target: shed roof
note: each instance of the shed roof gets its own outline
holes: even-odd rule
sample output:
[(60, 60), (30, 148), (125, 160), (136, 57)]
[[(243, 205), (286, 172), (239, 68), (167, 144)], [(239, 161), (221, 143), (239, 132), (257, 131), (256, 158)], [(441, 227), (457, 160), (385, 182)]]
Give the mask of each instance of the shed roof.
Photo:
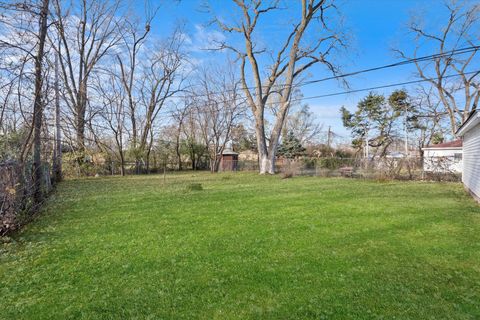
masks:
[(238, 155), (238, 153), (233, 151), (234, 150), (229, 149), (225, 149), (222, 153), (222, 155)]
[(463, 144), (463, 141), (460, 139), (456, 140), (443, 143), (438, 144), (430, 145), (424, 148), (425, 149), (451, 149), (462, 148)]

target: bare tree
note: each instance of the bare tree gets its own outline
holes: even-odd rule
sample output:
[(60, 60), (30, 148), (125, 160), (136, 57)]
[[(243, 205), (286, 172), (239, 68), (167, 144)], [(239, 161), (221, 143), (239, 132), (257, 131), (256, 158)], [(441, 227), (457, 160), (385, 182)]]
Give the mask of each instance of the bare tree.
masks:
[(290, 131), (299, 140), (301, 144), (305, 146), (309, 144), (315, 143), (316, 141), (322, 133), (323, 125), (317, 121), (314, 113), (310, 111), (308, 104), (302, 104), (299, 109), (295, 112), (288, 115), (286, 121), (285, 125), (283, 130), (282, 137), (285, 137)]
[(217, 172), (220, 165), (221, 155), (231, 138), (232, 129), (240, 121), (245, 110), (244, 105), (244, 100), (241, 96), (240, 82), (232, 68), (227, 67), (219, 68), (214, 66), (205, 68), (200, 72), (198, 89), (194, 89), (198, 97), (194, 97), (197, 119), (206, 149), (209, 153), (211, 172)]
[[(43, 119), (46, 102), (46, 88), (44, 80), (47, 76), (44, 64), (45, 60), (46, 40), (48, 29), (49, 0), (43, 0), (34, 2), (21, 2), (0, 3), (0, 8), (8, 10), (5, 15), (0, 14), (0, 22), (2, 22), (3, 31), (7, 33), (0, 41), (0, 48), (6, 55), (6, 72), (15, 75), (9, 85), (16, 83), (17, 87), (17, 103), (23, 117), (23, 122), (28, 129), (28, 135), (19, 158), (22, 164), (29, 150), (33, 149), (33, 164), (32, 169), (33, 187), (31, 191), (34, 203), (38, 204), (43, 199), (42, 188), (44, 179), (42, 167), (42, 139), (44, 119)], [(21, 87), (24, 84), (28, 84), (29, 82), (33, 83), (33, 97), (24, 90), (30, 86)], [(32, 112), (27, 111), (22, 107), (23, 102), (33, 103)], [(11, 87), (7, 92), (5, 103), (12, 92)], [(6, 106), (6, 102), (2, 114), (3, 119)], [(31, 68), (33, 72), (26, 71)]]
[(133, 149), (136, 149), (138, 144), (138, 133), (136, 117), (137, 115), (137, 105), (140, 99), (138, 88), (140, 81), (140, 75), (136, 73), (140, 65), (139, 56), (150, 32), (151, 28), (151, 23), (154, 18), (154, 13), (153, 15), (146, 17), (142, 30), (140, 23), (137, 21), (132, 22), (127, 19), (125, 23), (125, 31), (122, 35), (122, 46), (125, 50), (125, 54), (117, 54), (116, 58), (121, 71), (119, 76), (127, 94), (128, 99), (127, 99), (132, 128), (131, 144)]
[(128, 98), (128, 94), (116, 73), (112, 73), (108, 78), (102, 77), (97, 78), (97, 83), (95, 87), (100, 95), (102, 107), (98, 113), (104, 123), (106, 123), (106, 128), (100, 127), (102, 131), (108, 130), (112, 132), (115, 145), (116, 152), (114, 152), (115, 156), (120, 163), (120, 173), (123, 177), (125, 174), (125, 157), (126, 115), (127, 117), (126, 107)]
[(73, 124), (75, 129), (77, 146), (80, 151), (85, 149), (85, 137), (86, 115), (88, 103), (88, 93), (89, 79), (101, 60), (118, 44), (121, 38), (120, 25), (123, 20), (119, 15), (120, 5), (120, 0), (108, 1), (85, 0), (68, 2), (64, 3), (59, 0), (54, 1), (56, 24), (61, 43), (57, 50), (59, 55), (63, 81), (66, 93), (65, 101), (72, 111), (74, 118)]
[(414, 103), (418, 111), (414, 119), (412, 119), (412, 123), (415, 128), (414, 137), (417, 141), (417, 146), (421, 157), (423, 157), (423, 148), (433, 143), (436, 136), (437, 137), (442, 137), (447, 134), (450, 130), (445, 123), (445, 117), (448, 116), (441, 104), (440, 100), (435, 95), (436, 88), (422, 86), (418, 88), (416, 97)]
[(2, 105), (1, 120), (0, 124), (5, 135), (24, 135), (21, 148), (13, 157), (23, 164), (32, 150), (34, 131), (34, 116), (35, 96), (29, 92), (35, 92), (36, 80), (35, 65), (38, 56), (40, 27), (39, 21), (42, 2), (1, 2), (0, 4), (0, 25), (2, 33), (0, 40), (0, 52), (1, 56), (0, 63)]
[(172, 119), (174, 120), (173, 131), (174, 141), (175, 145), (174, 146), (176, 158), (177, 158), (178, 170), (182, 170), (183, 166), (182, 165), (182, 159), (181, 146), (182, 132), (185, 120), (191, 109), (191, 105), (190, 101), (186, 99), (182, 99), (181, 103), (175, 105), (175, 108), (172, 113)]
[(186, 62), (185, 55), (183, 51), (183, 43), (184, 39), (180, 30), (176, 30), (170, 38), (150, 52), (142, 66), (142, 70), (139, 87), (140, 102), (135, 107), (135, 116), (131, 117), (132, 121), (132, 126), (138, 129), (138, 146), (135, 150), (135, 154), (137, 162), (143, 162), (148, 170), (150, 153), (154, 139), (154, 124), (166, 103), (174, 96), (181, 91), (186, 75), (184, 67)]
[(195, 108), (192, 107), (187, 109), (188, 110), (183, 121), (182, 132), (183, 140), (183, 144), (190, 158), (191, 162), (191, 166), (192, 170), (197, 170), (199, 166), (201, 160), (205, 153), (205, 146), (202, 140), (200, 132), (202, 130), (199, 128), (197, 116)]
[[(240, 72), (244, 93), (255, 118), (255, 126), (261, 174), (269, 173), (274, 175), (276, 153), (282, 129), (290, 106), (291, 94), (294, 86), (304, 72), (315, 64), (324, 64), (332, 73), (337, 73), (338, 69), (330, 59), (330, 55), (334, 49), (344, 45), (343, 35), (329, 25), (326, 16), (336, 9), (334, 1), (320, 0), (302, 0), (299, 12), (292, 13), (296, 8), (289, 9), (292, 15), (299, 14), (299, 19), (294, 24), (291, 30), (285, 38), (282, 45), (276, 50), (268, 50), (264, 48), (260, 48), (255, 36), (259, 24), (265, 15), (280, 9), (278, 1), (269, 2), (265, 5), (263, 1), (259, 0), (246, 1), (241, 0), (234, 1), (241, 13), (241, 22), (235, 25), (228, 25), (220, 19), (216, 19), (216, 23), (226, 32), (239, 34), (244, 39), (244, 48), (241, 49), (231, 44), (223, 43), (220, 48), (229, 49), (237, 53), (240, 63)], [(265, 108), (272, 94), (278, 94), (280, 98), (279, 111), (274, 119), (273, 128), (268, 139), (265, 128)], [(263, 53), (268, 53), (271, 58), (271, 64), (262, 67), (260, 57)], [(317, 36), (307, 37), (308, 32), (317, 21), (321, 30), (314, 30)], [(247, 79), (247, 64), (248, 62), (253, 79), (253, 85), (251, 88)], [(306, 40), (314, 38), (311, 42)]]
[[(471, 110), (475, 109), (480, 99), (480, 85), (479, 78), (480, 72), (478, 68), (471, 69), (471, 67), (479, 62), (479, 57), (478, 53), (480, 49), (477, 44), (480, 39), (479, 27), (480, 9), (480, 4), (474, 2), (446, 0), (444, 4), (448, 14), (441, 28), (429, 28), (421, 16), (413, 17), (409, 25), (409, 30), (413, 34), (416, 47), (411, 53), (398, 49), (394, 50), (403, 58), (414, 59), (417, 71), (419, 77), (429, 82), (435, 90), (436, 94), (448, 116), (451, 134), (455, 137), (458, 126), (468, 117)], [(416, 60), (421, 54), (421, 50), (425, 47), (429, 48), (433, 47), (437, 56), (432, 61)], [(455, 78), (449, 76), (453, 74), (458, 74)]]

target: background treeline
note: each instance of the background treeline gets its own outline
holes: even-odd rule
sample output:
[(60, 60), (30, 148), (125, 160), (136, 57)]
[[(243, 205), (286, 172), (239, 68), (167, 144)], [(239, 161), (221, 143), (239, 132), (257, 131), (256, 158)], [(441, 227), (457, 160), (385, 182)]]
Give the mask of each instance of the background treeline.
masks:
[[(365, 148), (374, 156), (384, 157), (394, 150), (421, 156), (422, 146), (453, 137), (458, 126), (479, 103), (478, 63), (478, 31), (479, 5), (473, 2), (445, 2), (446, 16), (433, 25), (414, 16), (407, 27), (412, 46), (394, 49), (401, 62), (415, 65), (418, 84), (414, 89), (396, 91), (386, 97), (374, 92), (367, 94), (354, 111), (341, 109), (344, 126), (352, 131), (352, 140), (342, 138), (321, 123), (303, 101), (302, 86), (308, 83), (306, 71), (316, 70), (348, 83), (348, 77), (341, 72), (341, 58), (349, 46), (348, 37), (341, 21), (336, 1), (302, 1), (298, 4), (291, 4), (293, 12), (300, 12), (296, 26), (278, 36), (279, 44), (270, 46), (255, 38), (265, 15), (282, 13), (280, 2), (239, 1), (231, 5), (238, 11), (239, 21), (226, 21), (212, 14), (212, 25), (226, 38), (208, 45), (220, 54), (215, 63), (199, 61), (192, 53), (191, 38), (181, 26), (162, 36), (154, 29), (165, 9), (147, 2), (140, 16), (131, 8), (138, 4), (119, 0), (106, 1), (30, 0), (0, 2), (0, 162), (11, 161), (30, 167), (34, 175), (47, 163), (58, 181), (63, 172), (78, 174), (95, 174), (95, 163), (115, 163), (115, 172), (122, 174), (129, 172), (143, 173), (165, 167), (167, 163), (170, 169), (208, 169), (215, 173), (219, 168), (221, 153), (227, 148), (251, 152), (262, 173), (275, 173), (275, 158), (340, 156), (344, 157), (365, 156)], [(39, 175), (34, 180), (39, 182), (45, 179)], [(308, 69), (315, 65), (320, 69)]]

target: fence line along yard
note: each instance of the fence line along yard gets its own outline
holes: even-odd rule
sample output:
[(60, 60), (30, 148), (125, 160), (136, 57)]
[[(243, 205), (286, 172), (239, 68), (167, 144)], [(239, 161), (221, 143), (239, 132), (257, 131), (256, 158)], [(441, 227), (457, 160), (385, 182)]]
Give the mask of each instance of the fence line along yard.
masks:
[[(298, 176), (341, 177), (371, 179), (427, 180), (444, 181), (461, 181), (461, 174), (458, 170), (462, 161), (454, 157), (403, 157), (397, 158), (387, 157), (367, 159), (363, 158), (345, 158), (333, 157), (315, 158), (304, 157), (296, 159), (279, 158), (276, 162), (277, 172), (285, 176)], [(64, 168), (71, 168), (68, 175), (73, 177), (88, 176), (95, 176), (120, 175), (120, 162), (114, 161), (103, 161), (99, 163), (93, 161), (88, 164), (81, 166), (74, 162), (64, 165)], [(254, 160), (223, 160), (218, 170), (221, 172), (258, 171), (258, 162)], [(161, 162), (139, 173), (158, 173), (178, 171), (179, 167), (178, 162)], [(200, 163), (194, 170), (189, 162), (182, 163), (183, 171), (210, 170), (208, 162)], [(136, 162), (124, 162), (124, 171), (126, 175), (139, 174)]]
[(43, 177), (42, 182), (41, 191), (42, 199), (40, 203), (34, 203), (33, 184), (33, 172), (31, 163), (21, 164), (14, 161), (0, 163), (0, 237), (17, 228), (21, 225), (29, 221), (33, 216), (49, 194), (53, 187), (53, 182), (50, 175), (50, 166), (45, 162), (41, 167)]

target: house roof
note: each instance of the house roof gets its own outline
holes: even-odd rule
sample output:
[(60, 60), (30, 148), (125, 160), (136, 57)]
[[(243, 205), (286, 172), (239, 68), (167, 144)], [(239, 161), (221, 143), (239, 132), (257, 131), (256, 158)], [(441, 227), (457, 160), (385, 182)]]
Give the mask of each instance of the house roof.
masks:
[(424, 149), (453, 149), (457, 148), (461, 149), (463, 145), (463, 141), (460, 139), (456, 140), (443, 143), (431, 145), (424, 147)]
[(471, 112), (469, 116), (458, 129), (456, 133), (458, 136), (462, 136), (468, 131), (476, 125), (480, 123), (480, 114), (477, 109), (476, 109)]

